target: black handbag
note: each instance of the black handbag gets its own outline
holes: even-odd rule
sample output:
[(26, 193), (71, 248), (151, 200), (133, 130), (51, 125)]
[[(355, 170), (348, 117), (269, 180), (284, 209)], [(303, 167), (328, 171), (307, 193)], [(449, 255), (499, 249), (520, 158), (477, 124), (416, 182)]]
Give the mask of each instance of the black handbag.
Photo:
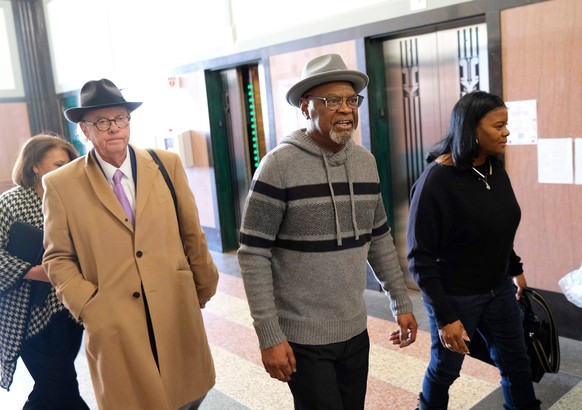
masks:
[[(539, 382), (545, 373), (558, 373), (560, 366), (560, 353), (558, 333), (554, 318), (550, 308), (545, 299), (540, 293), (530, 288), (526, 288), (519, 301), (519, 305), (523, 313), (524, 336), (531, 363), (532, 381)], [(489, 364), (494, 365), (484, 340), (477, 331), (473, 336), (469, 346), (470, 356)]]
[(529, 355), (531, 360), (532, 374), (532, 381), (539, 382), (545, 373), (558, 373), (560, 366), (560, 351), (558, 333), (554, 318), (550, 308), (545, 299), (540, 293), (527, 287), (520, 300), (520, 306), (524, 314), (523, 322), (524, 326), (524, 333)]
[[(13, 256), (31, 264), (32, 266), (41, 265), (44, 251), (43, 242), (43, 231), (29, 224), (19, 221), (15, 221), (11, 226), (8, 235), (8, 241), (6, 247), (7, 252)], [(39, 281), (30, 281), (31, 291), (30, 301), (33, 305), (40, 306), (44, 305), (46, 299), (52, 286), (50, 283)]]

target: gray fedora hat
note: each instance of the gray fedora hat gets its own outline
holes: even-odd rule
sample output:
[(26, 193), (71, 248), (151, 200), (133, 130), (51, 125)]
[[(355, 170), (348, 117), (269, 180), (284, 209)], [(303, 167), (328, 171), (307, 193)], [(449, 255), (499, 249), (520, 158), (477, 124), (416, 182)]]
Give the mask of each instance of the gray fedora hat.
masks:
[(117, 106), (123, 106), (127, 108), (128, 112), (132, 112), (142, 104), (141, 102), (127, 102), (116, 85), (109, 80), (104, 78), (99, 80), (93, 80), (85, 83), (80, 92), (80, 106), (68, 109), (63, 113), (68, 121), (75, 123), (80, 122), (86, 113), (93, 110)]
[(347, 67), (341, 56), (337, 54), (327, 54), (315, 58), (306, 63), (301, 75), (301, 80), (291, 87), (287, 93), (286, 98), (289, 103), (296, 107), (300, 106), (300, 100), (306, 91), (318, 85), (330, 82), (344, 81), (351, 82), (357, 94), (368, 85), (369, 79), (365, 73), (359, 71), (346, 69)]

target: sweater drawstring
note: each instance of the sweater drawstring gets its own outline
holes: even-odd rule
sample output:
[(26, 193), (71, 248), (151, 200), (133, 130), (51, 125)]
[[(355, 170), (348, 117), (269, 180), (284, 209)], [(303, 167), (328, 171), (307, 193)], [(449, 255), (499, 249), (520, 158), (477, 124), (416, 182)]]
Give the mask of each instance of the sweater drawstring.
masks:
[(334, 211), (336, 230), (336, 235), (337, 245), (340, 246), (342, 245), (341, 230), (338, 213), (334, 190), (330, 178), (329, 168), (327, 160), (327, 156), (323, 150), (321, 150), (322, 155), (327, 178), (328, 184), (331, 194)]
[(353, 184), (350, 175), (349, 168), (349, 156), (346, 160), (345, 166), (350, 195), (350, 199), (352, 215), (352, 221), (355, 234), (355, 241), (359, 240), (359, 230), (357, 222), (356, 214), (355, 199)]

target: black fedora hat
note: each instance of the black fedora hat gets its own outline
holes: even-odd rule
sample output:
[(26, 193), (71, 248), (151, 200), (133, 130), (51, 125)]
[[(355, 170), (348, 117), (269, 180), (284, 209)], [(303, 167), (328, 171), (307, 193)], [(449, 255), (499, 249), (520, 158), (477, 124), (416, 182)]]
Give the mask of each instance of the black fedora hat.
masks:
[(104, 78), (99, 80), (93, 80), (86, 83), (82, 88), (80, 92), (80, 106), (67, 109), (64, 113), (67, 120), (74, 123), (78, 123), (87, 112), (98, 109), (117, 106), (123, 106), (127, 108), (128, 112), (132, 112), (142, 104), (141, 102), (127, 102), (115, 84), (109, 80)]

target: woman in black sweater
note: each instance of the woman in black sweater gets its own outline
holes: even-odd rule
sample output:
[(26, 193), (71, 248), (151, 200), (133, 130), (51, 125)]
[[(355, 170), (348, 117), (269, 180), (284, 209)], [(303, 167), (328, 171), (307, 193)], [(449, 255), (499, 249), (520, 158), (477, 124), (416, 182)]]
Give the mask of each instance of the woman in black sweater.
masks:
[(507, 174), (499, 157), (504, 154), (509, 132), (507, 125), (507, 108), (500, 98), (485, 92), (479, 91), (467, 94), (458, 101), (452, 111), (449, 130), (446, 136), (429, 154), (427, 160), (429, 164), (412, 189), (408, 234), (409, 268), (420, 288), (429, 316), (432, 341), (430, 362), (424, 377), (419, 409), (447, 409), (449, 388), (459, 376), (465, 353), (469, 353), (471, 338), (478, 332), (486, 342), (491, 356), (500, 371), (505, 409), (539, 409), (540, 402), (536, 399), (531, 379), (529, 362), (517, 300), (526, 286), (520, 259), (514, 252), (513, 243), (521, 213)]

